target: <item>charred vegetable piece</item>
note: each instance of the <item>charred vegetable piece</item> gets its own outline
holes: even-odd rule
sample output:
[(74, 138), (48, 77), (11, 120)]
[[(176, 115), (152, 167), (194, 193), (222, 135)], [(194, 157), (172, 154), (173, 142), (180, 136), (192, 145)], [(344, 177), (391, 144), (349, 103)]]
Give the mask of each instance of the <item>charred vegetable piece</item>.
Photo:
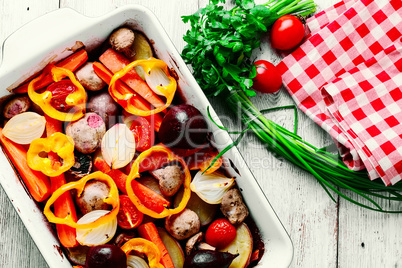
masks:
[(137, 236), (135, 232), (131, 230), (125, 230), (125, 231), (121, 233), (114, 239), (113, 244), (119, 247), (120, 247), (125, 243), (134, 238)]
[(207, 250), (198, 250), (190, 254), (186, 259), (184, 264), (184, 268), (212, 268), (210, 267), (219, 268), (228, 268), (232, 262), (239, 254), (234, 255), (230, 253)]
[(6, 103), (3, 110), (3, 114), (4, 118), (9, 119), (18, 114), (20, 114), (27, 111), (31, 106), (31, 102), (28, 96), (17, 96)]
[(90, 173), (92, 169), (92, 157), (89, 155), (84, 154), (77, 152), (74, 153), (75, 158), (75, 162), (73, 166), (70, 168), (69, 172), (77, 178), (81, 178)]
[(164, 117), (158, 134), (162, 143), (169, 147), (175, 147), (184, 149), (197, 148), (204, 144), (206, 141), (208, 131), (206, 122), (200, 111), (191, 105), (183, 104), (172, 107)]
[(80, 246), (66, 248), (68, 259), (75, 264), (81, 265), (85, 265), (87, 253), (89, 252), (90, 248), (91, 247), (86, 246), (78, 245)]
[(127, 258), (125, 253), (118, 247), (114, 245), (98, 245), (100, 246), (95, 246), (90, 249), (87, 255), (86, 264), (85, 268), (111, 268), (109, 267), (118, 268), (127, 268)]

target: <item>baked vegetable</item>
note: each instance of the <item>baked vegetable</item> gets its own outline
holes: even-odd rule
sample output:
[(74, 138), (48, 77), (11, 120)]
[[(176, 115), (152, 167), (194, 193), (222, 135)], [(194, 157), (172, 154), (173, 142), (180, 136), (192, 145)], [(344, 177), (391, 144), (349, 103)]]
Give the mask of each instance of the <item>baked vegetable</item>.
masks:
[(69, 172), (77, 178), (81, 178), (90, 173), (92, 169), (93, 164), (92, 163), (92, 158), (91, 156), (87, 154), (83, 154), (77, 151), (74, 153), (75, 161), (74, 165), (70, 168)]
[(84, 154), (92, 153), (100, 146), (102, 138), (106, 132), (106, 128), (105, 124), (103, 120), (100, 116), (95, 113), (86, 113), (85, 116), (77, 121), (69, 123), (66, 128), (66, 134), (71, 137), (72, 137), (75, 143), (75, 148), (80, 152)]
[(31, 106), (31, 102), (28, 96), (24, 95), (25, 96), (17, 96), (8, 101), (5, 105), (3, 109), (3, 114), (4, 118), (9, 119), (18, 114), (20, 114), (26, 112)]
[[(85, 106), (87, 99), (86, 92), (82, 85), (77, 81), (74, 74), (67, 69), (52, 65), (48, 65), (40, 76), (32, 80), (28, 85), (28, 95), (30, 99), (42, 109), (44, 113), (53, 118), (62, 121), (70, 121), (77, 120), (83, 116), (85, 112)], [(41, 89), (41, 84), (46, 77), (46, 75), (51, 75), (52, 79), (55, 83), (49, 85), (43, 93), (38, 93), (37, 90)], [(68, 79), (63, 79), (64, 77), (68, 77)]]
[[(43, 138), (35, 139), (30, 145), (27, 154), (27, 162), (29, 167), (34, 170), (40, 171), (46, 175), (53, 177), (61, 175), (72, 167), (75, 161), (74, 154), (74, 142), (72, 138), (60, 132), (56, 132), (50, 136)], [(43, 156), (42, 153), (54, 153), (56, 157), (55, 158), (53, 162), (49, 157)]]
[(116, 116), (118, 115), (119, 111), (119, 107), (118, 105), (107, 92), (101, 92), (103, 93), (96, 94), (91, 96), (88, 101), (87, 105), (87, 109), (89, 112), (93, 112), (101, 116), (107, 126), (112, 126), (115, 122), (116, 124), (117, 120)]
[(85, 266), (87, 268), (111, 268), (109, 267), (118, 268), (127, 268), (127, 258), (125, 253), (118, 247), (114, 245), (100, 245), (98, 246), (92, 247), (89, 251), (87, 255)]
[(181, 169), (178, 165), (170, 165), (172, 166), (168, 166), (155, 170), (149, 172), (155, 177), (155, 178), (159, 180), (159, 186), (162, 194), (169, 197), (175, 195), (180, 188), (184, 180), (184, 176)]
[(179, 240), (184, 240), (199, 232), (201, 226), (199, 218), (197, 214), (188, 208), (187, 208), (178, 214), (168, 216), (165, 220), (165, 227), (168, 232), (175, 238)]
[(84, 88), (90, 91), (98, 91), (102, 89), (106, 86), (106, 84), (94, 71), (93, 66), (93, 62), (87, 62), (81, 67), (77, 70), (75, 74), (77, 79), (81, 84)]
[(85, 186), (82, 193), (76, 197), (76, 203), (82, 214), (86, 214), (92, 211), (97, 210), (108, 210), (109, 205), (103, 201), (108, 197), (110, 190), (108, 185), (100, 181), (89, 181)]
[(233, 254), (225, 252), (221, 252), (208, 250), (198, 250), (190, 254), (186, 259), (184, 264), (184, 268), (212, 268), (210, 267), (219, 268), (228, 268), (232, 262), (237, 256)]
[(169, 147), (183, 148), (186, 149), (195, 148), (199, 147), (205, 143), (208, 131), (206, 121), (198, 109), (191, 105), (185, 104), (173, 106), (164, 117), (158, 134), (159, 138), (163, 144)]
[(109, 42), (113, 49), (119, 52), (125, 53), (124, 54), (128, 57), (133, 57), (134, 55), (134, 51), (133, 44), (134, 46), (135, 37), (136, 37), (134, 33), (131, 29), (124, 27), (115, 31), (111, 34), (109, 38)]
[(249, 214), (249, 212), (246, 205), (244, 204), (243, 199), (240, 192), (237, 188), (234, 188), (229, 190), (229, 191), (225, 193), (222, 199), (221, 206), (220, 208), (225, 217), (228, 219), (231, 224), (236, 225), (242, 223)]
[(4, 136), (0, 127), (0, 141), (8, 156), (16, 168), (33, 198), (38, 202), (41, 202), (47, 199), (51, 193), (50, 184), (48, 177), (41, 172), (32, 170), (28, 165), (27, 160), (27, 153), (24, 147), (11, 141)]

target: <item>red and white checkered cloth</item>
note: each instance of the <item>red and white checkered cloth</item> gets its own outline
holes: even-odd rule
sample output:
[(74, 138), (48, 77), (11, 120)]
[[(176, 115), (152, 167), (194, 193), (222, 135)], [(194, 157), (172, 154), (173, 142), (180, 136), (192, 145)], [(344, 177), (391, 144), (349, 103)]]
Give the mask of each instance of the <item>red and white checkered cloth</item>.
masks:
[(311, 33), (308, 39), (297, 49), (285, 58), (277, 66), (281, 72), (284, 84), (300, 109), (330, 134), (336, 141), (343, 160), (348, 167), (353, 170), (367, 169), (371, 179), (381, 177), (386, 185), (393, 184), (402, 179), (402, 128), (398, 122), (402, 122), (402, 62), (402, 0), (345, 0), (309, 19), (307, 23)]

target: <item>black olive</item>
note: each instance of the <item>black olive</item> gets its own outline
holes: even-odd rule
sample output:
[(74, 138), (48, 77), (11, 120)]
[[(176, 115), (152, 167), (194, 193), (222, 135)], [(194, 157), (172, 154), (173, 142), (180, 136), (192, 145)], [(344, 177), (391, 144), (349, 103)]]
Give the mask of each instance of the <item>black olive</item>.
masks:
[(90, 173), (92, 169), (92, 157), (89, 155), (83, 154), (77, 151), (74, 152), (75, 157), (75, 161), (74, 165), (70, 168), (69, 172), (73, 175), (78, 178), (81, 178)]
[(222, 252), (210, 250), (199, 250), (193, 252), (185, 259), (184, 268), (212, 268), (210, 267), (219, 268), (228, 268), (232, 262), (239, 254), (235, 255), (227, 252)]

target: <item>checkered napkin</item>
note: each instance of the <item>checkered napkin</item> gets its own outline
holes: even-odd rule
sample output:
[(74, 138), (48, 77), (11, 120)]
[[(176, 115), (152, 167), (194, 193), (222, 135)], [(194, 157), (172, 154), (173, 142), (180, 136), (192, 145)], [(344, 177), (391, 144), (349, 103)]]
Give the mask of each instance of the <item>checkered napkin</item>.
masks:
[(402, 122), (402, 66), (402, 44), (402, 0), (345, 0), (307, 20), (307, 25), (310, 29), (310, 36), (301, 46), (285, 58), (278, 66), (282, 74), (283, 82), (299, 108), (331, 135), (337, 143), (342, 160), (351, 170), (359, 170), (366, 168), (371, 179), (381, 177), (386, 185), (393, 184), (402, 179), (402, 128), (398, 122)]

